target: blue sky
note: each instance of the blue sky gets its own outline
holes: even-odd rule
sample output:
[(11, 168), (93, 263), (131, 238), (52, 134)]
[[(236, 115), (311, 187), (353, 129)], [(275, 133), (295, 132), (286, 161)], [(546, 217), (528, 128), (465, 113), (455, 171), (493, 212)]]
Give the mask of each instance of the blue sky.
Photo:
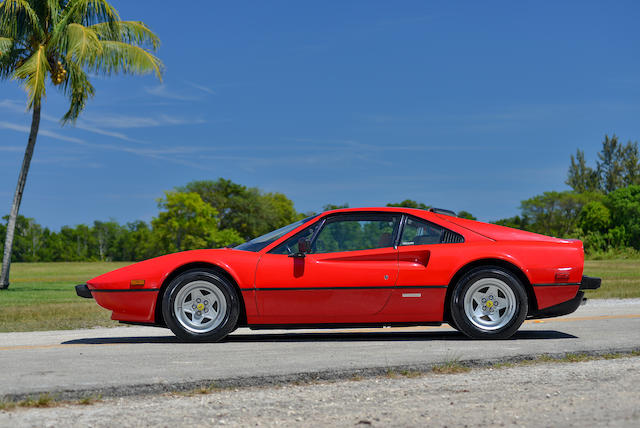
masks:
[[(580, 147), (593, 165), (605, 133), (616, 133), (623, 141), (640, 139), (640, 3), (632, 1), (516, 2), (387, 1), (263, 2), (177, 2), (112, 0), (123, 19), (144, 20), (163, 40), (158, 55), (167, 66), (162, 84), (150, 77), (94, 77), (97, 93), (74, 128), (57, 123), (65, 110), (65, 99), (49, 86), (40, 132), (21, 212), (52, 228), (113, 218), (118, 221), (149, 220), (157, 214), (156, 200), (165, 191), (193, 180), (227, 178), (242, 184), (285, 193), (300, 211), (318, 211), (327, 203), (374, 206), (409, 198), (439, 207), (470, 211), (485, 222), (517, 214), (520, 201), (544, 191), (563, 190), (570, 155)], [(0, 212), (8, 213), (30, 125), (24, 93), (12, 80), (0, 82)]]

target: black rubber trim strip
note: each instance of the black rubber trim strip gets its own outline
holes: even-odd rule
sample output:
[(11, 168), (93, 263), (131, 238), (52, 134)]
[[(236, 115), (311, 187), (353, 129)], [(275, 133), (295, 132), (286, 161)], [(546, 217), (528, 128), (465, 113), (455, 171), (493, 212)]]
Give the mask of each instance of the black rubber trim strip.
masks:
[(242, 288), (241, 291), (284, 291), (319, 290), (344, 290), (367, 289), (425, 289), (436, 288), (438, 289), (447, 288), (447, 285), (426, 285), (422, 286), (363, 286), (341, 287), (285, 287), (263, 288)]
[(531, 284), (535, 287), (542, 287), (561, 286), (578, 286), (582, 284), (580, 283), (547, 283), (543, 284)]
[(160, 291), (160, 288), (146, 288), (144, 289), (91, 289), (89, 290), (93, 293), (98, 292), (155, 292)]
[(580, 285), (580, 290), (594, 290), (600, 288), (602, 282), (601, 278), (585, 276), (582, 276), (582, 281)]

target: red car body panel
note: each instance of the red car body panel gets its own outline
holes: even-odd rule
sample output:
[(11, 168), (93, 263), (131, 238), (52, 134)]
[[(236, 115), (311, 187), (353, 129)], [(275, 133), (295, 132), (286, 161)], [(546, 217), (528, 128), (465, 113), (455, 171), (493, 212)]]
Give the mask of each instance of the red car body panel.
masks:
[[(247, 324), (251, 326), (329, 324), (439, 323), (445, 321), (445, 300), (459, 273), (469, 266), (501, 263), (510, 265), (522, 275), (534, 301), (530, 302), (531, 311), (545, 309), (576, 298), (583, 272), (583, 250), (581, 241), (559, 239), (485, 223), (457, 218), (420, 210), (386, 207), (342, 209), (326, 212), (299, 227), (257, 252), (229, 249), (197, 250), (170, 254), (131, 265), (97, 277), (86, 283), (98, 304), (112, 311), (112, 318), (126, 322), (161, 323), (156, 306), (161, 300), (163, 288), (176, 273), (191, 266), (216, 266), (234, 281), (242, 295)], [(343, 252), (308, 254), (303, 259), (268, 252), (299, 231), (336, 214), (370, 211), (405, 214), (437, 224), (462, 236), (465, 242), (456, 243), (402, 246)], [(136, 281), (144, 281), (144, 285), (130, 285)]]

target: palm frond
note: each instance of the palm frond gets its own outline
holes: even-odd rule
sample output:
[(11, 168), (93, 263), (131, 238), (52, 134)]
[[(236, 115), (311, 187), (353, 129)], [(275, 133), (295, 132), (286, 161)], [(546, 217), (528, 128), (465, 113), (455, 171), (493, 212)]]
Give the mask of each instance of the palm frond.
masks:
[(46, 75), (50, 70), (50, 66), (46, 54), (46, 50), (44, 45), (40, 45), (30, 57), (14, 71), (14, 78), (23, 81), (28, 94), (28, 107), (30, 108), (40, 104), (42, 97), (45, 96), (45, 81)]
[(10, 37), (16, 40), (27, 34), (32, 33), (39, 37), (42, 35), (42, 29), (40, 24), (40, 20), (36, 12), (27, 0), (4, 0), (0, 5), (0, 32), (3, 36)]
[(62, 88), (64, 93), (69, 97), (70, 101), (69, 109), (62, 118), (62, 123), (74, 122), (83, 110), (87, 100), (95, 95), (95, 90), (89, 81), (87, 76), (80, 65), (75, 62), (72, 61), (63, 63), (68, 72), (68, 77)]
[(102, 22), (111, 22), (120, 20), (117, 10), (105, 0), (69, 0), (62, 11), (62, 17), (61, 21), (81, 23), (86, 26)]
[(0, 57), (1, 57), (10, 51), (13, 45), (13, 41), (11, 38), (5, 37), (0, 37)]
[(96, 33), (92, 29), (76, 23), (73, 23), (68, 25), (64, 34), (65, 36), (60, 50), (64, 53), (66, 53), (66, 59), (73, 59), (82, 63), (86, 62), (87, 58), (99, 53), (102, 49)]
[(102, 48), (102, 52), (94, 56), (91, 63), (87, 64), (89, 68), (97, 72), (102, 72), (108, 74), (115, 74), (119, 73), (130, 74), (142, 74), (155, 73), (158, 79), (162, 80), (162, 74), (163, 64), (158, 58), (143, 48), (122, 42), (112, 41), (100, 41)]
[(48, 9), (51, 16), (53, 22), (57, 21), (56, 20), (59, 16), (62, 9), (62, 2), (59, 0), (46, 0), (46, 5)]
[(114, 41), (118, 41), (150, 48), (155, 50), (159, 47), (160, 43), (158, 36), (153, 33), (143, 22), (137, 21), (120, 21), (112, 23), (99, 23), (89, 27), (93, 29), (101, 40)]
[(11, 78), (13, 75), (16, 69), (24, 60), (29, 55), (29, 51), (23, 48), (19, 47), (14, 43), (7, 52), (0, 56), (0, 79)]

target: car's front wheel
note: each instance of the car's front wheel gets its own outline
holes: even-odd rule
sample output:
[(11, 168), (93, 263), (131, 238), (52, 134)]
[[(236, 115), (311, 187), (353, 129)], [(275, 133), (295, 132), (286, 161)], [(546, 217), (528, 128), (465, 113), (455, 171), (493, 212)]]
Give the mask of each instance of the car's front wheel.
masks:
[(480, 267), (472, 270), (463, 276), (455, 286), (452, 294), (450, 311), (453, 321), (458, 329), (471, 338), (488, 339), (504, 339), (513, 335), (523, 323), (528, 310), (528, 300), (526, 291), (519, 279), (509, 272), (496, 267)]
[(184, 272), (171, 281), (163, 296), (162, 309), (164, 318), (167, 325), (178, 338), (189, 341), (218, 341), (222, 339), (235, 329), (239, 315), (239, 299), (233, 285), (225, 278), (214, 271), (197, 269)]

